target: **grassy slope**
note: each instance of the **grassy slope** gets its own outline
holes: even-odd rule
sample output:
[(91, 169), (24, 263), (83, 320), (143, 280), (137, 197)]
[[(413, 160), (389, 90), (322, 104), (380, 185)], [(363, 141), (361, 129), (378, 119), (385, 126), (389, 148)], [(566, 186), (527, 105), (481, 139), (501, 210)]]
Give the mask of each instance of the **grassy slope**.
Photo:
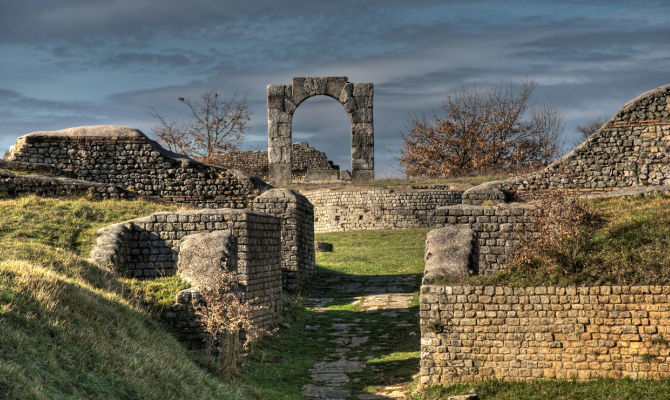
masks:
[(0, 398), (33, 398), (168, 399), (197, 398), (246, 399), (247, 394), (207, 373), (178, 342), (132, 299), (138, 294), (152, 293), (157, 304), (169, 298), (184, 284), (168, 279), (163, 285), (148, 286), (118, 279), (110, 272), (90, 264), (85, 258), (92, 245), (96, 229), (111, 223), (151, 213), (167, 207), (138, 201), (116, 201), (94, 202), (83, 200), (57, 200), (29, 197), (0, 200)]
[(670, 285), (670, 211), (670, 196), (658, 196), (651, 198), (642, 197), (590, 200), (586, 206), (598, 216), (588, 226), (582, 226), (579, 233), (566, 242), (546, 253), (535, 254), (533, 262), (518, 269), (495, 277), (483, 279), (483, 283), (498, 285), (509, 284), (516, 286), (555, 285)]

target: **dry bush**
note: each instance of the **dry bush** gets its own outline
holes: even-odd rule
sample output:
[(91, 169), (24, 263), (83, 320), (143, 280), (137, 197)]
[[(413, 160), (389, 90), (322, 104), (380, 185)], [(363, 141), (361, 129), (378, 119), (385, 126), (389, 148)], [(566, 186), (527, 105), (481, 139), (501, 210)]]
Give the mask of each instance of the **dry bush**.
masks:
[(190, 121), (179, 123), (167, 120), (153, 108), (150, 113), (159, 123), (151, 129), (159, 141), (171, 151), (187, 155), (208, 162), (228, 151), (237, 150), (242, 142), (250, 120), (246, 97), (239, 99), (234, 95), (228, 99), (222, 99), (216, 91), (209, 91), (202, 94), (198, 100), (193, 101), (187, 98), (179, 97), (179, 101), (187, 106), (191, 117)]
[(558, 156), (560, 135), (563, 129), (563, 119), (561, 111), (551, 106), (531, 103), (531, 95), (534, 89), (533, 82), (524, 82), (519, 89), (509, 86), (499, 86), (489, 89), (467, 86), (462, 87), (449, 96), (443, 106), (445, 116), (416, 116), (409, 119), (408, 126), (402, 136), (403, 146), (399, 162), (408, 177), (448, 177), (470, 175), (493, 169), (503, 171), (524, 168), (537, 168), (548, 164)]
[(271, 332), (253, 323), (252, 318), (253, 314), (261, 311), (265, 307), (253, 304), (253, 299), (243, 299), (238, 289), (238, 278), (236, 273), (225, 271), (221, 271), (211, 286), (198, 289), (201, 299), (194, 306), (197, 319), (208, 335), (206, 350), (209, 354), (217, 354), (224, 338), (233, 336), (238, 337), (242, 332), (244, 337), (243, 347), (246, 349), (259, 338)]
[(561, 192), (548, 192), (542, 194), (537, 201), (534, 216), (534, 223), (519, 235), (519, 242), (509, 266), (511, 270), (521, 270), (525, 268), (542, 268), (547, 275), (554, 275), (566, 276), (580, 271), (583, 267), (583, 256), (587, 253), (590, 242), (589, 233), (583, 228), (595, 225), (600, 218), (585, 206), (584, 201), (572, 194)]

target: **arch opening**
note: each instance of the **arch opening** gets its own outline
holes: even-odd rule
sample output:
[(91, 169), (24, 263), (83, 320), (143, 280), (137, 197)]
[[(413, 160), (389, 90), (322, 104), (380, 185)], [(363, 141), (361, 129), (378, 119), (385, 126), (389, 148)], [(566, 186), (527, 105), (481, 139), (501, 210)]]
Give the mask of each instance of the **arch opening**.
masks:
[[(309, 179), (315, 177), (342, 179), (347, 173), (338, 174), (337, 170), (348, 170), (350, 177), (351, 151), (351, 142), (349, 133), (351, 121), (350, 117), (337, 100), (327, 96), (314, 96), (302, 102), (295, 110), (292, 121), (292, 149), (293, 181)], [(304, 174), (309, 176), (300, 177), (296, 170), (313, 170), (314, 173)]]
[(297, 107), (305, 100), (312, 97), (322, 95), (333, 97), (343, 105), (350, 118), (351, 160), (351, 177), (355, 180), (374, 180), (374, 170), (373, 83), (349, 83), (347, 77), (300, 77), (293, 79), (293, 85), (268, 85), (267, 89), (268, 101), (268, 157), (271, 182), (278, 185), (291, 184), (292, 138), (292, 129), (293, 115)]

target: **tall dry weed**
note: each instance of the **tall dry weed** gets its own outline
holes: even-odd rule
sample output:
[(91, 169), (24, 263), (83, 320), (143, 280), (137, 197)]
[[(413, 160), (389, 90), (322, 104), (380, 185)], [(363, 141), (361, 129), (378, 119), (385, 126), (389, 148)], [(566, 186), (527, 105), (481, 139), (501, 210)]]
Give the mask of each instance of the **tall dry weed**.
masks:
[(242, 333), (244, 337), (243, 348), (246, 349), (259, 338), (270, 333), (267, 329), (259, 326), (253, 322), (252, 316), (266, 307), (254, 304), (254, 299), (243, 299), (238, 287), (238, 278), (236, 273), (227, 271), (221, 271), (210, 286), (199, 288), (200, 300), (195, 303), (194, 307), (197, 319), (208, 335), (206, 351), (211, 354), (219, 353), (222, 339), (227, 337), (238, 336)]
[(587, 207), (583, 201), (573, 194), (561, 192), (544, 193), (537, 201), (534, 216), (534, 224), (519, 235), (519, 244), (509, 265), (511, 270), (542, 267), (549, 276), (558, 274), (564, 276), (578, 272), (583, 268), (584, 257), (588, 252), (591, 241), (586, 227), (597, 225), (600, 217)]

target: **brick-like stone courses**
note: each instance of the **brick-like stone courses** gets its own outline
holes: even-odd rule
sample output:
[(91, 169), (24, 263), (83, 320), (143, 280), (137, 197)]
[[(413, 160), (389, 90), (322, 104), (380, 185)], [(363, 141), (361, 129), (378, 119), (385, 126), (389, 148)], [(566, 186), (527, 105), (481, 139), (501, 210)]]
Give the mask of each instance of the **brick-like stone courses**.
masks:
[(282, 280), (284, 290), (296, 291), (305, 286), (315, 272), (314, 223), (314, 208), (307, 198), (291, 190), (283, 189), (272, 189), (257, 197), (254, 201), (254, 210), (280, 218), (282, 222), (281, 242), (282, 246)]
[(450, 190), (361, 189), (350, 190), (324, 190), (305, 192), (305, 196), (314, 206), (314, 226), (315, 232), (328, 232), (362, 230), (395, 229), (427, 227), (434, 226), (434, 218), (437, 207), (461, 203), (461, 192)]
[(0, 197), (12, 197), (31, 194), (48, 197), (56, 197), (85, 196), (89, 198), (98, 200), (107, 199), (127, 199), (136, 198), (137, 194), (128, 191), (119, 186), (64, 178), (38, 175), (21, 175), (6, 171), (0, 170)]
[[(205, 304), (200, 294), (195, 290), (189, 288), (178, 293), (175, 304), (171, 306), (170, 310), (166, 316), (168, 320), (172, 322), (172, 327), (175, 334), (181, 343), (191, 350), (205, 350), (207, 341), (211, 339), (198, 321), (195, 311), (195, 306)], [(241, 350), (240, 335), (223, 332), (215, 341), (212, 354), (210, 354), (224, 370), (235, 369)]]
[(175, 304), (171, 306), (170, 310), (166, 316), (168, 320), (172, 321), (172, 326), (177, 337), (181, 343), (185, 344), (188, 349), (193, 350), (203, 350), (207, 339), (207, 335), (202, 326), (197, 320), (194, 307), (199, 301), (202, 301), (201, 296), (197, 290), (189, 289), (178, 292)]
[(51, 165), (58, 169), (70, 172), (80, 180), (119, 185), (135, 191), (141, 195), (158, 197), (168, 201), (200, 207), (221, 207), (242, 208), (249, 207), (253, 198), (270, 187), (263, 182), (241, 172), (199, 163), (189, 158), (169, 152), (134, 128), (114, 126), (96, 126), (72, 128), (60, 131), (31, 133), (19, 138), (10, 151), (9, 160), (34, 164)]
[(426, 384), (450, 384), (456, 382), (469, 382), (493, 378), (512, 380), (554, 379), (588, 379), (602, 377), (660, 378), (670, 376), (670, 346), (666, 339), (670, 338), (670, 286), (536, 287), (514, 288), (510, 287), (422, 286), (420, 311), (421, 337), (421, 383)]
[(103, 265), (112, 265), (120, 273), (126, 276), (146, 279), (175, 274), (180, 241), (189, 234), (219, 230), (230, 230), (238, 240), (238, 268), (240, 288), (246, 298), (257, 298), (258, 303), (266, 308), (253, 315), (254, 321), (262, 325), (268, 325), (275, 321), (281, 310), (281, 223), (278, 218), (257, 212), (246, 210), (220, 209), (206, 209), (194, 211), (163, 212), (113, 225), (99, 230), (97, 242), (90, 257), (93, 262)]
[(267, 85), (268, 114), (268, 148), (270, 181), (283, 184), (290, 183), (291, 177), (292, 151), (292, 119), (294, 111), (305, 100), (316, 95), (326, 95), (339, 101), (344, 107), (351, 119), (351, 149), (352, 159), (351, 164), (352, 180), (374, 180), (374, 174), (373, 83), (349, 83), (347, 77), (295, 77), (291, 85)]
[[(306, 174), (308, 170), (338, 170), (327, 157), (325, 153), (317, 150), (304, 142), (293, 143), (292, 150), (292, 154), (291, 173), (293, 182), (303, 182)], [(269, 180), (268, 151), (230, 151), (221, 156), (220, 161), (216, 163), (223, 167), (242, 171), (259, 178), (263, 180)]]
[(537, 173), (510, 179), (503, 182), (501, 187), (504, 191), (512, 193), (545, 189), (591, 189), (670, 184), (670, 85), (666, 85), (643, 94), (625, 105), (605, 125), (569, 154)]
[(475, 247), (474, 251), (476, 264), (473, 269), (480, 275), (494, 274), (502, 270), (509, 257), (519, 242), (518, 237), (519, 232), (536, 230), (535, 223), (534, 206), (526, 204), (501, 204), (494, 206), (460, 205), (441, 207), (435, 210), (435, 224), (437, 228), (458, 224), (467, 224), (475, 233)]

